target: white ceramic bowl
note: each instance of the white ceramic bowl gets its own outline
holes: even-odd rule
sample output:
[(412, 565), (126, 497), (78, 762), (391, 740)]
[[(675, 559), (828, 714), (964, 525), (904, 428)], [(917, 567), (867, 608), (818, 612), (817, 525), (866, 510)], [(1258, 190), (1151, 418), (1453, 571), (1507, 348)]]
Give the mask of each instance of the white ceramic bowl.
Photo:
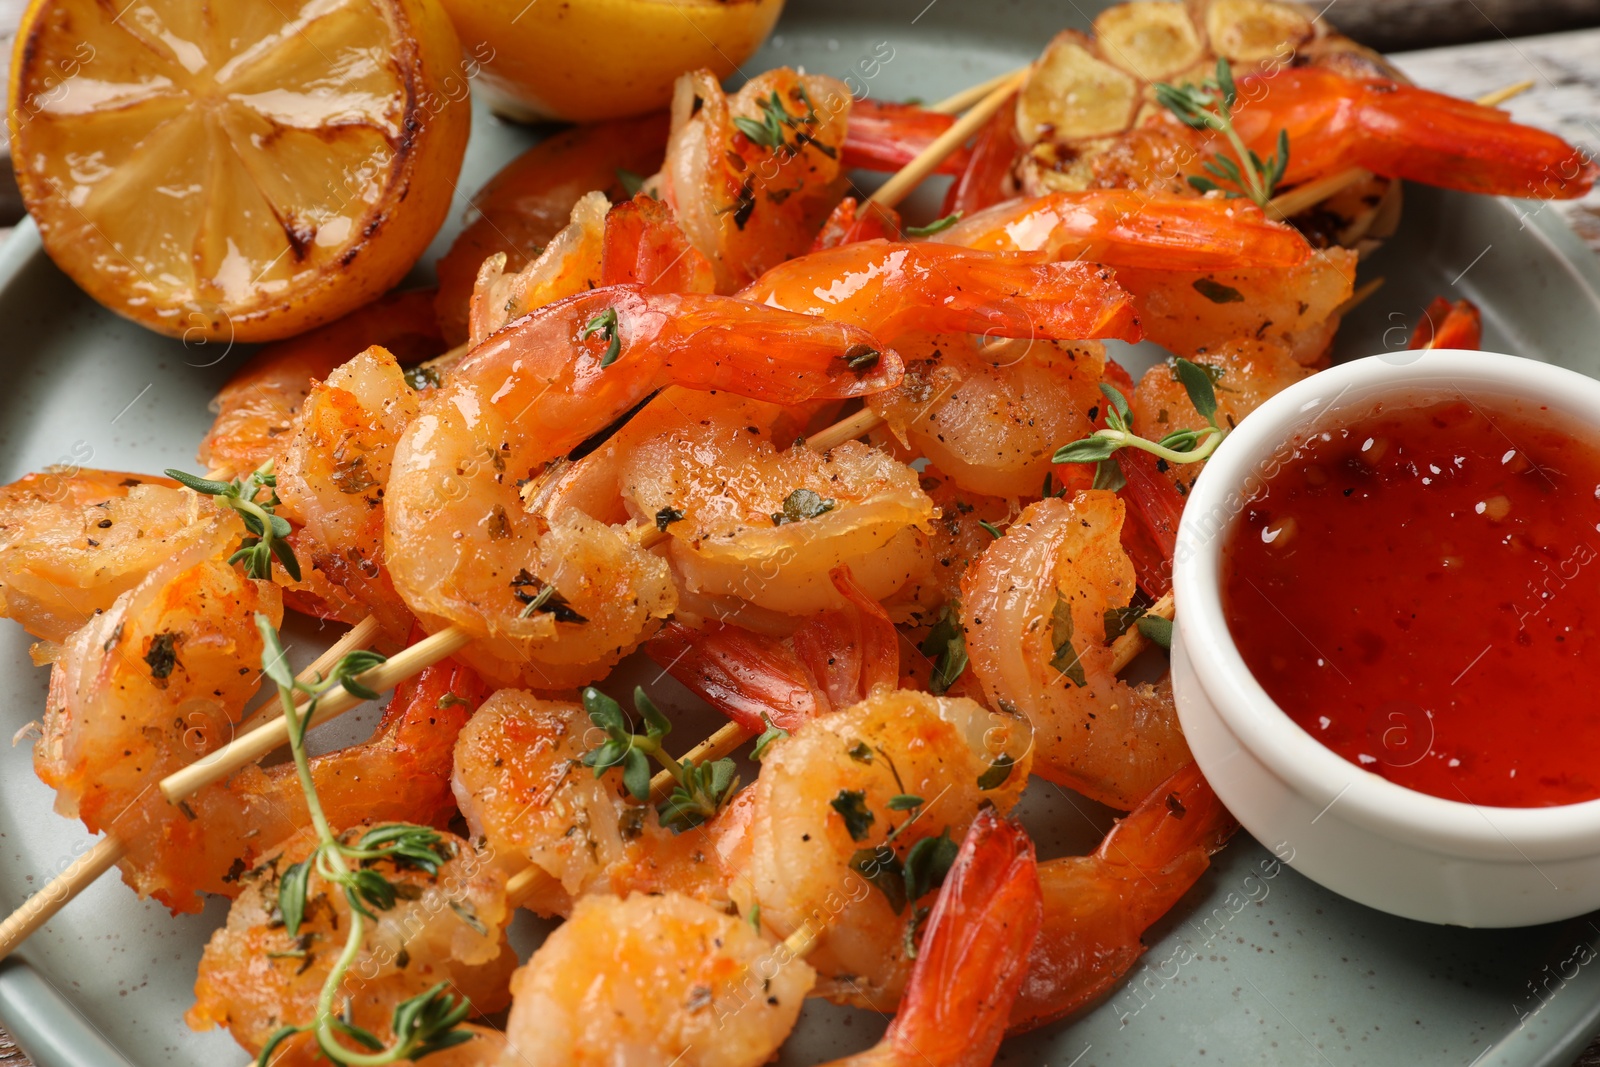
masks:
[(1323, 371), (1273, 397), (1247, 418), (1221, 443), (1188, 499), (1177, 538), (1173, 582), (1179, 611), (1173, 648), (1173, 679), (1178, 711), (1190, 748), (1219, 796), (1251, 834), (1302, 873), (1340, 894), (1393, 914), (1431, 922), (1483, 927), (1520, 926), (1568, 918), (1600, 908), (1600, 800), (1538, 809), (1482, 807), (1415, 792), (1362, 769), (1322, 745), (1281, 711), (1249, 672), (1230, 635), (1221, 606), (1221, 551), (1244, 501), (1308, 433), (1361, 415), (1375, 399), (1399, 400), (1411, 396), (1494, 398), (1547, 406), (1576, 426), (1600, 427), (1600, 381), (1552, 365), (1495, 353), (1448, 350), (1395, 353), (1351, 362)]

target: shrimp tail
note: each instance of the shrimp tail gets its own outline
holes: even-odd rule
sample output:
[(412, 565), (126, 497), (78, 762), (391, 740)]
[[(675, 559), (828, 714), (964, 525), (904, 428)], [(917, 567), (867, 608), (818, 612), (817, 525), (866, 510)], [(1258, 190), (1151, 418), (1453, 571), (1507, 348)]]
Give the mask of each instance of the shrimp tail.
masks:
[(1235, 115), (1235, 128), (1248, 147), (1258, 152), (1272, 152), (1280, 132), (1287, 134), (1292, 151), (1283, 184), (1292, 185), (1343, 167), (1360, 166), (1380, 175), (1473, 193), (1543, 199), (1573, 199), (1587, 194), (1600, 170), (1585, 153), (1554, 134), (1510, 121), (1506, 112), (1386, 79), (1351, 80), (1326, 69), (1307, 67), (1239, 79), (1238, 92), (1244, 103)]
[(1452, 302), (1443, 297), (1436, 297), (1430, 304), (1411, 335), (1407, 348), (1411, 350), (1452, 349), (1479, 350), (1482, 343), (1482, 312), (1471, 301), (1463, 299)]
[(934, 241), (990, 251), (1040, 251), (1057, 260), (1082, 260), (1103, 265), (1175, 272), (1290, 268), (1307, 261), (1312, 249), (1296, 230), (1270, 220), (1257, 208), (1239, 199), (1213, 199), (1141, 190), (1096, 189), (1084, 191), (1059, 191), (1034, 199), (1009, 200), (978, 212), (936, 235)]
[(885, 610), (854, 579), (847, 565), (830, 570), (831, 581), (847, 602), (844, 608), (814, 616), (798, 629), (791, 640), (800, 659), (822, 683), (829, 702), (838, 709), (858, 702), (877, 687), (895, 688), (899, 678), (899, 635)]
[(899, 677), (899, 636), (883, 607), (858, 585), (845, 565), (830, 570), (831, 581), (846, 601), (846, 606), (810, 617), (787, 641), (716, 621), (699, 630), (672, 620), (644, 646), (647, 654), (684, 685), (744, 728), (757, 732), (765, 729), (764, 717), (774, 725), (791, 731), (812, 718), (856, 703), (879, 686), (895, 687)]
[(672, 619), (644, 647), (647, 654), (669, 674), (730, 719), (753, 732), (765, 729), (761, 718), (765, 715), (778, 727), (789, 730), (832, 709), (819, 698), (817, 683), (793, 649), (785, 642), (726, 623), (711, 622), (699, 630)]
[(868, 201), (860, 202), (854, 197), (845, 197), (837, 204), (820, 230), (810, 250), (816, 252), (875, 239), (900, 240), (903, 232), (901, 217), (895, 209)]
[(1006, 189), (1013, 165), (1022, 149), (1016, 135), (1016, 109), (1014, 98), (1000, 108), (978, 134), (966, 165), (951, 184), (941, 211), (942, 216), (970, 214), (1006, 199)]
[(1109, 270), (1091, 263), (1049, 262), (1046, 253), (982, 250), (935, 242), (851, 244), (813, 253), (773, 267), (739, 294), (747, 299), (855, 324), (889, 340), (911, 331), (946, 331), (1000, 337), (1067, 339), (1115, 338), (1132, 342), (1142, 337), (1132, 299)]
[(1139, 939), (1147, 928), (1175, 905), (1209, 866), (1209, 859), (1238, 827), (1192, 762), (1157, 787), (1131, 814), (1117, 823), (1093, 855), (1048, 861), (1038, 867), (1045, 907), (1045, 921), (1029, 962), (1029, 971), (1011, 1014), (1012, 1032), (1025, 1031), (1060, 1018), (1099, 997), (1123, 978), (1146, 949)]
[(929, 917), (919, 955), (897, 1013), (879, 1045), (865, 1053), (837, 1061), (829, 1067), (984, 1067), (992, 1063), (1028, 967), (1027, 960), (1042, 923), (1041, 888), (1033, 845), (1020, 826), (986, 807), (975, 817)]
[[(891, 172), (900, 170), (954, 124), (954, 117), (913, 104), (860, 98), (851, 104), (840, 163), (844, 168)], [(962, 173), (968, 165), (969, 149), (961, 147), (941, 161), (936, 173), (954, 175)]]
[(711, 264), (702, 253), (690, 245), (670, 208), (664, 203), (642, 193), (610, 209), (605, 218), (601, 257), (601, 285), (637, 283), (650, 293), (711, 292), (715, 290), (715, 276)]

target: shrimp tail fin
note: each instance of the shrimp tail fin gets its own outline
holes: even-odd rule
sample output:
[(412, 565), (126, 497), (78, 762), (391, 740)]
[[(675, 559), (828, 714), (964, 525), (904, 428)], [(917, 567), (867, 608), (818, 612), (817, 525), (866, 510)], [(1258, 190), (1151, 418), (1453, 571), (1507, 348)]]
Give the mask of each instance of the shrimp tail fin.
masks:
[(1049, 861), (1038, 868), (1045, 901), (1045, 923), (1035, 947), (1027, 976), (1010, 1018), (1013, 1032), (1032, 1029), (1068, 1014), (1107, 992), (1127, 974), (1146, 949), (1139, 939), (1147, 928), (1173, 907), (1207, 869), (1210, 858), (1238, 827), (1192, 762), (1157, 787), (1128, 817), (1118, 822), (1093, 855)]
[(986, 1067), (993, 1062), (1028, 966), (1029, 954), (1042, 923), (1042, 899), (1034, 846), (1020, 825), (985, 807), (974, 819), (927, 922), (919, 954), (897, 1013), (880, 1043), (870, 1051), (837, 1062), (829, 1067)]
[(669, 674), (729, 718), (752, 731), (764, 730), (763, 714), (779, 727), (789, 730), (832, 709), (818, 694), (818, 684), (798, 655), (783, 641), (726, 623), (710, 622), (699, 630), (672, 619), (643, 647), (647, 654)]
[(857, 703), (879, 686), (895, 687), (899, 677), (899, 636), (883, 607), (858, 585), (845, 565), (829, 572), (834, 585), (846, 602), (843, 607), (819, 613), (798, 628), (788, 641), (725, 623), (710, 622), (698, 630), (676, 620), (668, 622), (644, 647), (647, 654), (675, 678), (728, 717), (754, 733), (766, 729), (764, 720), (791, 732), (809, 719)]
[(1407, 348), (1411, 350), (1450, 349), (1479, 350), (1482, 343), (1482, 313), (1470, 300), (1462, 299), (1452, 303), (1443, 297), (1436, 297), (1430, 304), (1410, 337)]
[(821, 682), (828, 702), (837, 709), (857, 703), (878, 686), (896, 687), (899, 677), (899, 635), (884, 608), (856, 583), (848, 567), (842, 565), (829, 572), (833, 584), (846, 601), (846, 607), (816, 615), (797, 630), (791, 639), (797, 654), (812, 676)]

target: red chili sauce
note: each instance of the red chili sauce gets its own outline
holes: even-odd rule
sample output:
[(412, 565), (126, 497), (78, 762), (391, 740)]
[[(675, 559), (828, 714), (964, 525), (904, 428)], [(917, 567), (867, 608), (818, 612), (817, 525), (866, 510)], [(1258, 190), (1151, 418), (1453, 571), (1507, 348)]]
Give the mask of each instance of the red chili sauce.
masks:
[(1223, 558), (1223, 605), (1230, 631), (1248, 667), (1273, 700), (1303, 729), (1345, 759), (1401, 785), (1443, 798), (1493, 806), (1538, 807), (1600, 798), (1600, 452), (1578, 439), (1549, 410), (1459, 399), (1386, 406), (1339, 428), (1314, 428), (1292, 442), (1293, 457), (1267, 469), (1229, 535)]

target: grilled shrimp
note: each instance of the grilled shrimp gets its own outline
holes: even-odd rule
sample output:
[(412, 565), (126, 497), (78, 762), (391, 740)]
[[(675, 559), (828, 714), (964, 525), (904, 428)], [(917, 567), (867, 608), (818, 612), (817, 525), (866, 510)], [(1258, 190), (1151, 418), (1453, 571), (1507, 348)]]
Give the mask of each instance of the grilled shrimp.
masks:
[(279, 454), (315, 381), (327, 378), (336, 368), (371, 346), (380, 345), (408, 364), (438, 355), (444, 346), (432, 313), (433, 291), (419, 290), (389, 294), (331, 323), (291, 339), (265, 346), (240, 368), (211, 402), (216, 417), (197, 454), (203, 468), (246, 475)]
[(664, 562), (639, 546), (639, 526), (612, 527), (574, 511), (549, 521), (524, 513), (517, 487), (657, 390), (674, 383), (700, 389), (726, 389), (780, 403), (865, 394), (893, 382), (901, 372), (897, 357), (886, 352), (869, 368), (851, 368), (850, 354), (879, 348), (865, 331), (721, 297), (706, 295), (652, 295), (621, 285), (549, 305), (499, 332), (456, 368), (408, 427), (397, 448), (385, 499), (387, 561), (397, 590), (430, 629), (460, 624), (477, 638), (461, 655), (492, 682), (552, 689), (593, 680), (635, 647), (675, 607), (676, 595)]
[(611, 207), (603, 194), (595, 191), (580, 198), (574, 206), (570, 223), (556, 234), (538, 256), (519, 271), (507, 274), (505, 256), (494, 256), (483, 263), (472, 293), (470, 340), (474, 346), (508, 322), (546, 304), (602, 285), (639, 284), (649, 293), (712, 292), (716, 286), (709, 262), (688, 241), (668, 206), (642, 193)]
[[(277, 625), (282, 616), (281, 597), (273, 584), (248, 579), (224, 561), (244, 530), (237, 518), (206, 501), (192, 500), (195, 511), (190, 540), (66, 640), (53, 667), (43, 732), (34, 749), (35, 772), (57, 793), (55, 808), (62, 815), (80, 818), (91, 832), (113, 831), (131, 847), (124, 878), (142, 894), (162, 889), (159, 876), (152, 876), (170, 807), (138, 802), (155, 795), (153, 785), (162, 776), (194, 762), (227, 743), (247, 701), (258, 685), (257, 664), (263, 644), (253, 616), (260, 612)], [(192, 903), (177, 897), (166, 902), (174, 908)]]
[(1036, 864), (1033, 845), (1021, 828), (986, 808), (977, 812), (928, 917), (918, 956), (895, 1017), (880, 1042), (870, 1050), (832, 1062), (826, 1067), (988, 1067), (993, 1062), (1030, 964), (1030, 953), (1046, 916), (1042, 915), (1041, 866)]
[(1177, 354), (1191, 358), (1243, 341), (1260, 341), (1288, 351), (1300, 363), (1312, 366), (1325, 358), (1354, 287), (1357, 253), (1339, 248), (1322, 249), (1298, 266), (1283, 270), (1217, 271), (1199, 274), (1129, 268), (1118, 271), (1118, 279), (1133, 296), (1147, 338)]
[(1024, 721), (988, 711), (973, 701), (910, 691), (879, 691), (849, 709), (809, 720), (767, 749), (753, 792), (752, 811), (742, 846), (734, 849), (731, 895), (745, 915), (758, 905), (762, 928), (785, 938), (809, 920), (822, 931), (808, 961), (820, 974), (819, 991), (830, 998), (863, 1005), (894, 1003), (905, 987), (914, 951), (917, 905), (929, 886), (905, 869), (908, 853), (922, 841), (948, 835), (959, 840), (978, 810), (988, 804), (1006, 812), (1020, 796), (1032, 760), (1030, 733)]
[(1105, 365), (1104, 347), (1100, 343), (1017, 339), (998, 343), (968, 334), (927, 334), (904, 338), (897, 348), (906, 362), (906, 377), (899, 386), (868, 397), (867, 405), (883, 417), (886, 426), (874, 435), (882, 441), (891, 438), (909, 455), (923, 455), (957, 486), (971, 493), (1025, 499), (1041, 495), (1047, 474), (1058, 484), (1088, 487), (1083, 468), (1055, 467), (1051, 458), (1059, 444), (1091, 434), (1105, 399), (1098, 387)]
[(748, 922), (678, 893), (584, 898), (512, 980), (514, 1000), (506, 1027), (507, 1050), (499, 1061), (500, 1067), (603, 1067), (620, 1064), (677, 1064), (681, 1067), (756, 1067), (774, 1056), (791, 1031), (816, 977), (810, 965), (762, 937)]
[(1220, 200), (1141, 190), (1094, 189), (1051, 193), (1035, 198), (1008, 200), (972, 214), (932, 237), (931, 241), (996, 252), (1040, 252), (1052, 259), (1081, 260), (1113, 266), (1184, 272), (1265, 268), (1284, 269), (1304, 263), (1312, 251), (1302, 236), (1289, 227), (1271, 221), (1253, 205), (1241, 200)]
[(642, 117), (580, 126), (549, 136), (511, 161), (473, 196), (469, 222), (437, 265), (439, 289), (434, 302), (440, 328), (451, 346), (468, 340), (469, 303), (482, 263), (496, 255), (505, 254), (504, 270), (515, 275), (540, 256), (569, 221), (575, 205), (586, 194), (598, 191), (614, 202), (628, 197), (619, 171), (648, 176), (658, 168), (664, 155), (668, 123), (665, 112)]
[(971, 668), (995, 706), (1019, 711), (1034, 726), (1035, 773), (1120, 809), (1129, 809), (1190, 758), (1172, 704), (1170, 682), (1134, 686), (1115, 677), (1106, 633), (1111, 611), (1127, 606), (1135, 590), (1133, 569), (1119, 542), (1124, 505), (1113, 493), (1088, 489), (1067, 500), (1050, 498), (1031, 504), (985, 552), (962, 579), (962, 616)]
[(632, 514), (665, 527), (669, 556), (683, 592), (730, 614), (746, 604), (771, 612), (799, 616), (845, 605), (828, 573), (845, 564), (870, 597), (887, 596), (924, 567), (925, 542), (918, 528), (932, 519), (932, 505), (918, 487), (916, 474), (907, 466), (859, 442), (846, 442), (822, 455), (800, 445), (778, 450), (770, 434), (779, 409), (733, 398), (702, 395), (660, 411), (659, 432), (629, 434), (631, 446), (617, 460), (621, 492)]
[[(311, 823), (293, 763), (283, 763), (264, 768), (251, 764), (173, 807), (153, 789), (135, 802), (148, 829), (130, 843), (123, 869), (128, 880), (175, 911), (200, 911), (204, 892), (233, 897), (241, 891), (240, 875)], [(322, 807), (335, 826), (391, 820), (444, 828), (457, 813), (450, 787), (453, 746), (472, 705), (482, 698), (481, 685), (471, 671), (446, 659), (400, 684), (369, 740), (312, 758), (309, 764)]]
[(738, 293), (744, 299), (867, 328), (888, 344), (911, 330), (980, 332), (993, 337), (1071, 339), (1109, 337), (1135, 342), (1140, 336), (1130, 301), (1109, 272), (1088, 263), (1050, 263), (1045, 252), (983, 251), (938, 244), (864, 241), (811, 253), (772, 268)]
[(1155, 921), (1171, 909), (1209, 866), (1209, 857), (1223, 845), (1237, 826), (1192, 762), (1158, 785), (1128, 816), (1117, 823), (1094, 853), (1087, 856), (1059, 858), (1038, 865), (1044, 901), (1044, 920), (1010, 1019), (1013, 1029), (1027, 1030), (1054, 1020), (1092, 1001), (1120, 981), (1145, 950), (1140, 936)]
[(661, 195), (672, 208), (692, 245), (711, 263), (719, 292), (733, 292), (777, 264), (807, 250), (819, 226), (838, 198), (841, 167), (838, 153), (844, 141), (851, 102), (850, 90), (836, 79), (779, 68), (755, 76), (731, 96), (724, 93), (715, 76), (705, 69), (680, 76), (672, 104), (672, 126), (665, 161), (657, 181)]
[[(494, 1013), (508, 1005), (508, 983), (517, 961), (504, 932), (511, 915), (499, 873), (464, 840), (441, 834), (452, 854), (435, 874), (385, 859), (372, 864), (387, 881), (400, 888), (394, 907), (377, 913), (340, 989), (352, 1022), (391, 1042), (389, 1024), (395, 1005), (443, 981), (471, 1002), (475, 1016)], [(307, 1023), (315, 1014), (319, 995), (345, 939), (351, 906), (344, 893), (313, 877), (298, 937), (287, 934), (278, 906), (279, 881), (290, 864), (306, 859), (316, 842), (315, 831), (306, 830), (240, 878), (244, 888), (231, 907), (226, 926), (214, 932), (204, 950), (195, 987), (196, 1002), (185, 1018), (197, 1031), (224, 1025), (240, 1045), (255, 1055), (281, 1026)], [(304, 1061), (310, 1061), (311, 1035), (303, 1035), (292, 1044)], [(342, 836), (353, 841), (372, 825), (356, 826)]]
[(30, 474), (0, 489), (0, 616), (14, 619), (36, 637), (60, 644), (98, 613), (107, 610), (119, 596), (138, 585), (152, 570), (200, 543), (213, 544), (215, 508), (169, 479), (107, 471), (62, 469)]
[[(351, 624), (370, 614), (377, 618), (392, 644), (403, 642), (413, 623), (411, 614), (393, 587), (385, 567), (383, 498), (398, 438), (418, 412), (420, 400), (389, 351), (375, 345), (335, 368), (311, 388), (291, 434), (283, 439), (276, 467), (278, 493), (283, 503), (278, 513), (296, 525), (294, 546), (303, 565), (308, 563), (336, 587), (330, 613)], [(307, 582), (306, 594), (315, 595), (319, 587)]]

